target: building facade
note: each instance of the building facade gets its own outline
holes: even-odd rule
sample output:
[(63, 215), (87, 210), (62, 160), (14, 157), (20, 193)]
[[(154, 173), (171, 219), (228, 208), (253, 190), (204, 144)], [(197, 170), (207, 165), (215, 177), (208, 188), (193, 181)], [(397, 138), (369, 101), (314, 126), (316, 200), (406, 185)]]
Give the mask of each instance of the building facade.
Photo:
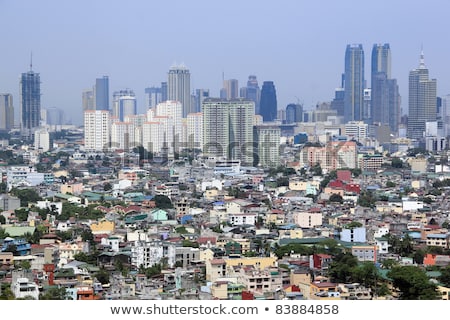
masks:
[(253, 130), (254, 102), (249, 100), (241, 99), (229, 100), (209, 98), (205, 100), (202, 106), (203, 124), (203, 151), (205, 155), (215, 157), (219, 159), (239, 160), (246, 164), (253, 164)]
[(261, 91), (260, 106), (260, 114), (263, 118), (263, 122), (270, 122), (275, 120), (277, 116), (277, 101), (276, 90), (273, 81), (264, 81)]
[(0, 131), (3, 130), (8, 131), (13, 128), (14, 124), (14, 114), (13, 99), (12, 95), (8, 93), (3, 93), (5, 94), (0, 94)]
[(358, 121), (363, 120), (364, 86), (364, 52), (361, 44), (355, 44), (351, 45), (347, 45), (345, 53), (344, 95), (344, 122), (353, 121)]
[(419, 67), (409, 72), (409, 97), (408, 106), (409, 108), (407, 134), (408, 138), (419, 140), (423, 139), (425, 131), (426, 122), (432, 122), (436, 121), (437, 105), (437, 83), (436, 79), (429, 79), (429, 71), (424, 62), (424, 55), (421, 53)]
[(167, 99), (180, 102), (182, 106), (182, 117), (186, 118), (188, 114), (194, 112), (191, 108), (191, 103), (190, 80), (190, 73), (188, 68), (182, 64), (178, 66), (172, 66), (168, 72), (167, 93)]
[(28, 72), (22, 73), (20, 81), (20, 98), (21, 106), (20, 110), (21, 126), (22, 135), (30, 137), (36, 128), (40, 127), (41, 101), (40, 78), (40, 74), (34, 72), (31, 70)]

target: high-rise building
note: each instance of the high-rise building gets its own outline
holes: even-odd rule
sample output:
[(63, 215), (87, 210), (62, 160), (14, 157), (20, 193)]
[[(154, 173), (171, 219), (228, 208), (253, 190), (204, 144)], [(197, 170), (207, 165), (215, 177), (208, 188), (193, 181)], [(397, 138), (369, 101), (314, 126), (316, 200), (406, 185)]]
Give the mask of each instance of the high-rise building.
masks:
[(196, 89), (194, 99), (195, 113), (197, 113), (201, 112), (201, 108), (202, 104), (205, 99), (210, 97), (209, 89)]
[(110, 106), (109, 105), (109, 78), (108, 76), (104, 76), (101, 78), (97, 78), (96, 81), (94, 88), (94, 102), (95, 110), (109, 110)]
[(13, 101), (13, 97), (12, 95), (8, 93), (3, 93), (5, 94), (0, 94), (0, 131), (8, 131), (13, 128), (14, 124), (14, 114)]
[(108, 110), (89, 110), (84, 112), (84, 140), (85, 150), (90, 151), (105, 151), (109, 149), (110, 135), (110, 114)]
[(354, 44), (352, 45), (347, 45), (345, 53), (345, 64), (344, 87), (344, 122), (363, 120), (364, 86), (364, 52), (361, 44)]
[(202, 150), (203, 136), (203, 121), (202, 112), (197, 112), (199, 113), (194, 113), (188, 114), (187, 119), (187, 136), (186, 143), (188, 149), (195, 149)]
[(147, 121), (143, 125), (143, 145), (147, 150), (159, 155), (168, 156), (169, 158), (173, 158), (176, 152), (180, 151), (182, 139), (182, 107), (181, 102), (177, 101), (168, 100), (159, 104), (154, 108), (149, 109), (147, 112)]
[(20, 81), (20, 98), (21, 106), (20, 111), (21, 127), (22, 135), (30, 137), (35, 130), (33, 130), (40, 126), (41, 101), (40, 80), (40, 74), (33, 72), (30, 67), (30, 72), (22, 73)]
[(95, 110), (94, 100), (94, 91), (91, 89), (87, 89), (82, 92), (82, 108), (83, 112), (89, 110)]
[(263, 124), (264, 125), (254, 126), (254, 144), (255, 142), (254, 160), (253, 165), (258, 166), (265, 168), (270, 167), (276, 167), (280, 165), (280, 142), (281, 130), (279, 126), (275, 125), (271, 125)]
[(212, 156), (218, 159), (239, 160), (244, 164), (252, 165), (253, 161), (253, 131), (254, 109), (254, 102), (249, 100), (243, 99), (228, 100), (213, 98), (204, 99), (202, 106), (203, 124), (203, 153), (208, 156)]
[(236, 79), (229, 79), (223, 81), (223, 87), (220, 91), (220, 98), (223, 99), (235, 99), (239, 97), (239, 91), (238, 80)]
[(300, 122), (303, 122), (303, 106), (300, 104), (291, 103), (286, 106), (286, 123), (289, 124)]
[(260, 113), (263, 117), (263, 122), (270, 122), (275, 120), (277, 116), (277, 101), (276, 90), (273, 81), (264, 81), (261, 91), (260, 108)]
[(188, 68), (182, 64), (178, 66), (172, 66), (168, 73), (168, 82), (167, 84), (168, 100), (177, 101), (181, 103), (182, 107), (182, 117), (186, 118), (188, 113), (193, 113), (194, 111), (191, 107), (190, 77), (190, 73)]
[(372, 51), (371, 66), (371, 110), (370, 114), (372, 123), (379, 125), (388, 125), (393, 134), (398, 134), (398, 128), (400, 120), (400, 98), (399, 91), (396, 79), (391, 79), (391, 53), (389, 44), (374, 44)]
[(335, 96), (333, 100), (331, 102), (331, 108), (337, 112), (337, 116), (342, 117), (344, 117), (344, 101), (345, 91), (343, 87), (340, 87), (335, 89)]
[(154, 107), (159, 103), (163, 102), (162, 97), (162, 88), (160, 87), (147, 87), (149, 88), (145, 88), (145, 106), (146, 110), (150, 108)]
[(432, 122), (436, 121), (437, 99), (437, 83), (436, 79), (429, 79), (429, 70), (425, 65), (423, 51), (420, 56), (420, 60), (419, 67), (410, 71), (409, 76), (409, 108), (407, 136), (412, 139), (421, 140), (424, 136), (426, 126), (426, 122)]
[(113, 116), (118, 118), (120, 121), (124, 121), (125, 117), (129, 115), (137, 115), (137, 102), (134, 91), (127, 89), (124, 90), (116, 91), (113, 93), (112, 114)]
[(258, 84), (257, 77), (254, 75), (249, 75), (246, 87), (242, 87), (240, 90), (240, 97), (250, 100), (254, 101), (255, 105), (255, 114), (260, 114), (260, 101), (261, 91)]

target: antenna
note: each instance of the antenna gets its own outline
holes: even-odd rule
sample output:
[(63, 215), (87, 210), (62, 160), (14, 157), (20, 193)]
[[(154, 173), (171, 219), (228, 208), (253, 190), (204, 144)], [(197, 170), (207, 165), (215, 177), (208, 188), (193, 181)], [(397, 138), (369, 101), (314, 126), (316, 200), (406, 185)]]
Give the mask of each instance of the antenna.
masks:
[(31, 50), (30, 57), (30, 71), (32, 71), (32, 52)]

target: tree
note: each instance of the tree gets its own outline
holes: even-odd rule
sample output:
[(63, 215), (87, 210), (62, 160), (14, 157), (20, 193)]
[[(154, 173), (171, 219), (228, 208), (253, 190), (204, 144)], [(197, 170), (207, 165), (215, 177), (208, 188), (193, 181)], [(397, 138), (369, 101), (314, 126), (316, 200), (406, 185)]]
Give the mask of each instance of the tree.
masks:
[(0, 283), (1, 288), (0, 289), (0, 300), (14, 300), (15, 298), (14, 294), (12, 291), (9, 283)]
[(329, 202), (341, 203), (341, 204), (343, 203), (343, 199), (341, 195), (339, 194), (335, 194), (333, 193), (329, 198)]
[(60, 287), (62, 288), (57, 287), (53, 286), (55, 287), (51, 287), (39, 295), (39, 299), (42, 300), (67, 300), (69, 299), (69, 295), (65, 287)]
[(329, 270), (329, 275), (333, 281), (338, 282), (348, 283), (353, 279), (354, 273), (354, 269), (358, 264), (357, 258), (350, 253), (349, 252), (338, 254), (330, 265)]
[(110, 275), (108, 271), (103, 268), (96, 273), (95, 272), (95, 277), (102, 285), (107, 284), (109, 283), (110, 279)]
[(164, 209), (169, 209), (173, 208), (173, 205), (169, 197), (168, 197), (164, 195), (156, 195), (153, 200), (155, 201), (155, 204), (157, 208)]
[(435, 300), (440, 299), (436, 285), (429, 280), (424, 270), (423, 270), (416, 266), (398, 266), (393, 268), (388, 272), (387, 276), (393, 280), (393, 285), (401, 291), (400, 298), (402, 300)]
[(386, 187), (389, 188), (393, 188), (397, 185), (395, 183), (389, 180), (389, 181), (386, 182)]
[(370, 288), (375, 288), (376, 284), (377, 284), (378, 272), (377, 268), (375, 267), (374, 263), (370, 262), (364, 262), (355, 268), (354, 269), (353, 273), (354, 271), (353, 279), (360, 283), (364, 284), (365, 287)]
[(402, 168), (403, 166), (403, 162), (400, 158), (396, 157), (393, 157), (391, 161), (391, 166), (394, 168)]
[(450, 287), (450, 266), (448, 266), (446, 267), (441, 269), (441, 275), (440, 275), (438, 280), (445, 286), (448, 287)]
[(11, 191), (11, 194), (19, 198), (22, 207), (28, 207), (29, 202), (30, 203), (35, 203), (40, 200), (42, 200), (42, 199), (36, 191), (36, 190), (30, 188), (22, 189), (13, 188)]

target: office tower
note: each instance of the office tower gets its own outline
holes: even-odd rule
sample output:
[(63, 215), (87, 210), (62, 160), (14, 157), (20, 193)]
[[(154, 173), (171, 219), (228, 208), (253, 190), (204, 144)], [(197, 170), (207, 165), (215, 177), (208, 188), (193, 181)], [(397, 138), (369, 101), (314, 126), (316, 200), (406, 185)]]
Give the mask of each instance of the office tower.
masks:
[(347, 122), (344, 126), (344, 133), (348, 138), (348, 140), (352, 140), (363, 143), (364, 141), (368, 136), (368, 124), (367, 124), (362, 121), (349, 121), (351, 122)]
[(116, 91), (113, 93), (112, 114), (113, 117), (117, 117), (120, 121), (124, 121), (125, 117), (129, 115), (137, 115), (137, 102), (134, 91), (127, 89), (124, 90)]
[(84, 143), (86, 151), (106, 151), (109, 149), (110, 133), (110, 114), (108, 110), (89, 110), (84, 112)]
[(177, 66), (172, 66), (168, 73), (168, 82), (167, 84), (168, 100), (177, 101), (181, 102), (182, 108), (182, 117), (186, 119), (186, 115), (195, 111), (191, 108), (191, 103), (190, 80), (190, 74), (188, 69), (183, 65)]
[(260, 108), (260, 113), (263, 117), (263, 121), (266, 122), (275, 121), (277, 114), (277, 103), (276, 90), (273, 81), (264, 81), (261, 91)]
[(40, 74), (33, 72), (30, 65), (30, 72), (22, 73), (20, 81), (20, 95), (21, 109), (20, 107), (21, 131), (23, 136), (31, 137), (31, 136), (34, 131), (34, 129), (40, 127), (41, 100), (40, 81)]
[(154, 107), (159, 103), (163, 102), (162, 95), (162, 88), (160, 87), (147, 87), (149, 88), (145, 88), (145, 106), (146, 110), (150, 108)]
[(109, 80), (108, 76), (104, 76), (101, 78), (97, 78), (96, 81), (94, 88), (94, 102), (95, 110), (109, 110)]
[(223, 87), (220, 91), (220, 98), (223, 99), (235, 99), (239, 97), (239, 93), (238, 80), (236, 79), (231, 79), (227, 80), (223, 80)]
[(255, 103), (255, 114), (260, 114), (260, 98), (261, 92), (258, 84), (257, 77), (254, 75), (249, 75), (247, 83), (247, 86), (240, 89), (240, 97), (250, 100), (254, 101)]
[(195, 108), (194, 109), (195, 113), (197, 113), (201, 112), (201, 106), (203, 102), (205, 99), (210, 97), (209, 89), (196, 89), (195, 91), (196, 93), (194, 99), (194, 104)]
[(366, 123), (371, 124), (372, 122), (372, 118), (371, 120), (372, 114), (372, 106), (371, 108), (372, 96), (371, 98), (372, 90), (369, 88), (365, 88), (363, 91), (363, 101), (362, 116), (362, 120)]
[(442, 136), (446, 137), (450, 136), (450, 94), (447, 94), (440, 98), (440, 104), (439, 113), (438, 115), (442, 124)]
[(351, 45), (347, 45), (345, 53), (345, 64), (344, 87), (344, 122), (363, 120), (363, 110), (364, 76), (364, 52), (361, 44), (355, 44)]
[(94, 91), (91, 89), (87, 89), (82, 92), (82, 108), (83, 112), (89, 110), (95, 110), (94, 97)]
[(254, 141), (255, 145), (254, 158), (253, 166), (260, 166), (264, 168), (273, 167), (278, 167), (280, 164), (280, 142), (281, 130), (279, 126), (263, 124), (264, 125), (254, 126)]
[(161, 102), (167, 101), (168, 99), (168, 86), (167, 82), (161, 82)]
[(253, 162), (253, 134), (254, 102), (249, 100), (241, 99), (229, 100), (213, 98), (204, 99), (202, 106), (203, 124), (203, 153), (208, 156), (212, 156), (218, 159), (239, 160), (244, 164), (251, 165)]
[(431, 122), (436, 121), (437, 87), (437, 83), (436, 79), (429, 79), (429, 71), (425, 65), (423, 51), (420, 56), (420, 60), (419, 67), (410, 71), (409, 76), (409, 109), (407, 135), (409, 138), (414, 139), (421, 140), (424, 135), (426, 122)]
[(344, 117), (344, 101), (345, 91), (343, 87), (341, 87), (335, 89), (335, 96), (333, 100), (331, 102), (331, 107), (332, 109), (337, 111), (337, 116), (342, 117)]
[(299, 122), (303, 122), (303, 106), (300, 104), (291, 103), (286, 106), (286, 124), (290, 124)]
[(391, 52), (389, 44), (374, 44), (372, 49), (371, 66), (371, 115), (372, 123), (379, 125), (388, 125), (392, 133), (397, 134), (400, 120), (400, 98), (399, 91), (396, 79), (391, 79)]
[(12, 129), (14, 125), (14, 116), (13, 99), (12, 95), (8, 93), (3, 93), (5, 94), (0, 94), (0, 131), (8, 131)]

